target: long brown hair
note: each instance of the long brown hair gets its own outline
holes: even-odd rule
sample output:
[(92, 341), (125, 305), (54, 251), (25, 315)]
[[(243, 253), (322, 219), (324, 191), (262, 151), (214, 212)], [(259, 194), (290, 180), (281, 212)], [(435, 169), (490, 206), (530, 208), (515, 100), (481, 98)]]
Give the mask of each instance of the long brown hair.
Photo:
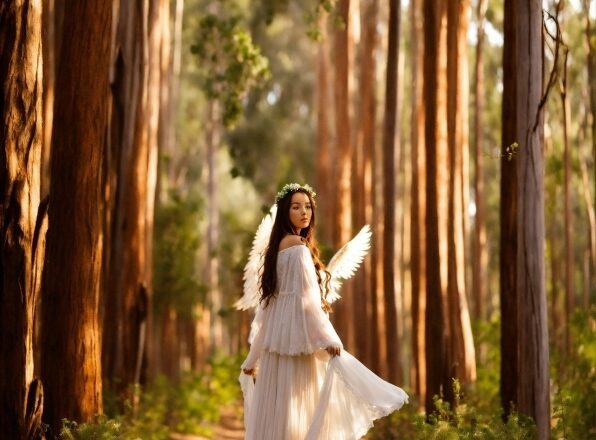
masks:
[[(315, 210), (316, 206), (309, 191), (305, 189), (299, 189), (290, 192), (277, 202), (277, 214), (272, 229), (268, 246), (266, 251), (260, 283), (261, 293), (260, 301), (265, 303), (266, 308), (271, 299), (276, 296), (277, 278), (277, 259), (280, 243), (284, 236), (289, 234), (296, 235), (296, 231), (290, 220), (289, 213), (292, 197), (297, 191), (306, 194), (309, 199), (312, 209), (312, 213), (310, 223), (308, 227), (302, 229), (299, 234), (309, 250), (314, 264), (321, 293), (323, 307), (327, 310), (330, 310), (325, 298), (329, 290), (330, 273), (325, 270), (325, 265), (320, 261), (320, 256), (315, 237)], [(321, 269), (325, 274), (325, 280), (321, 275)]]

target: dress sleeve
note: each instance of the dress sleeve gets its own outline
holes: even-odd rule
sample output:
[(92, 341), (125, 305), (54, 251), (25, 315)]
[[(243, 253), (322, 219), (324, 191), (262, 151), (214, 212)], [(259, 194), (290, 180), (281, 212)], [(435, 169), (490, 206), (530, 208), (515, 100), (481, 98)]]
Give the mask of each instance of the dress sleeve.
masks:
[(303, 251), (299, 253), (298, 265), (297, 269), (302, 273), (300, 280), (299, 290), (302, 300), (302, 305), (304, 313), (305, 326), (309, 341), (316, 348), (326, 348), (330, 346), (344, 349), (341, 341), (329, 319), (328, 314), (323, 311), (322, 306), (320, 290), (316, 273), (310, 253), (305, 246)]
[(266, 351), (286, 355), (295, 355), (308, 354), (329, 347), (343, 348), (341, 341), (330, 321), (328, 315), (322, 310), (320, 291), (314, 265), (307, 247), (302, 245), (298, 245), (289, 251), (288, 259), (285, 263), (278, 279), (279, 290), (276, 295), (264, 309), (259, 309), (251, 327), (251, 335), (249, 339), (251, 347), (247, 358), (241, 367), (249, 369), (258, 367), (258, 361), (262, 353)]

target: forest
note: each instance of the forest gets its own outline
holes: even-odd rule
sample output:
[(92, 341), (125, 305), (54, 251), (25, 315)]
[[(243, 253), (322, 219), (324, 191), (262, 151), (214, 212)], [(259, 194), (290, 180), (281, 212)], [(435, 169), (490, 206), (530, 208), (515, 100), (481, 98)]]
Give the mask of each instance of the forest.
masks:
[(407, 390), (411, 400), (404, 408), (376, 422), (365, 439), (596, 439), (596, 2), (586, 0), (115, 0), (1, 0), (0, 9), (0, 440), (27, 439), (244, 439), (240, 366), (247, 353), (252, 313), (234, 307), (243, 292), (244, 271), (256, 229), (284, 183), (312, 184), (317, 194), (317, 241), (325, 262), (367, 223), (372, 229), (371, 249), (355, 276), (343, 285), (330, 317), (346, 349), (380, 377)]

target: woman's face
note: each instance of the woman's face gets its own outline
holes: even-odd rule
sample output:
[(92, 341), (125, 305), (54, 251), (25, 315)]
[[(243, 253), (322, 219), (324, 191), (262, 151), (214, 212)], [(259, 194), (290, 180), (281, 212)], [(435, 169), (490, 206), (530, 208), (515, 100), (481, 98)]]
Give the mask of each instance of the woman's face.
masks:
[(308, 227), (310, 224), (312, 216), (312, 208), (310, 200), (307, 194), (301, 192), (297, 192), (292, 195), (290, 204), (289, 213), (290, 222), (299, 235), (301, 229)]

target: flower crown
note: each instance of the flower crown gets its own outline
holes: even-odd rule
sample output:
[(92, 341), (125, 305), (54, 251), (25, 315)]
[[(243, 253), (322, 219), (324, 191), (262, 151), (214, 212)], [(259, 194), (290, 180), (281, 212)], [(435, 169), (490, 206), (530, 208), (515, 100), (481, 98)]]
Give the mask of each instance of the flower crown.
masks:
[(313, 199), (316, 195), (316, 193), (312, 187), (307, 184), (303, 185), (296, 183), (290, 183), (285, 185), (284, 185), (282, 189), (277, 193), (275, 200), (276, 204), (290, 193), (294, 193), (300, 190), (307, 192)]

